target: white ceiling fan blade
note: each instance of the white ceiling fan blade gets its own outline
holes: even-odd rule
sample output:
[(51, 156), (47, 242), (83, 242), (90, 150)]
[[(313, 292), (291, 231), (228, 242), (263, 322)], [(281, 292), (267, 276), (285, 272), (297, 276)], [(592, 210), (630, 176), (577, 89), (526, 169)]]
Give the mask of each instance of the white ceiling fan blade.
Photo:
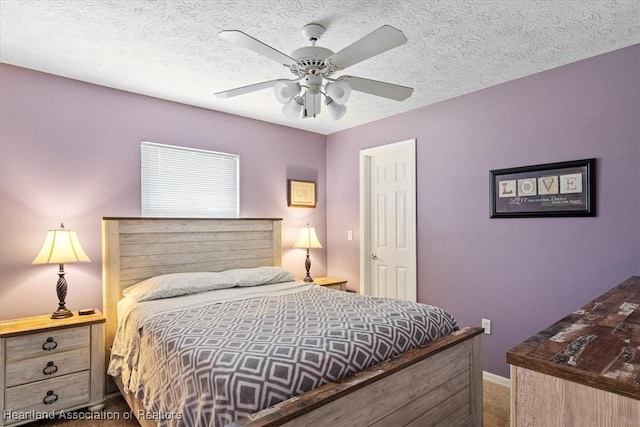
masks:
[[(240, 87), (228, 90), (215, 93), (214, 95), (220, 98), (228, 98), (260, 90), (268, 88), (274, 87), (277, 82), (283, 79), (275, 79), (277, 80), (272, 80)], [(289, 81), (288, 79), (283, 81)]]
[(237, 30), (223, 30), (217, 34), (224, 39), (232, 42), (240, 46), (266, 57), (284, 65), (289, 66), (296, 65), (297, 61), (289, 56), (242, 32)]
[(406, 43), (407, 39), (401, 31), (389, 25), (385, 25), (366, 36), (332, 55), (326, 59), (325, 64), (331, 69), (335, 71), (342, 70), (369, 58)]
[(338, 80), (345, 80), (351, 85), (351, 89), (357, 91), (366, 93), (399, 101), (403, 101), (412, 95), (413, 92), (413, 88), (389, 83), (352, 76), (343, 76)]

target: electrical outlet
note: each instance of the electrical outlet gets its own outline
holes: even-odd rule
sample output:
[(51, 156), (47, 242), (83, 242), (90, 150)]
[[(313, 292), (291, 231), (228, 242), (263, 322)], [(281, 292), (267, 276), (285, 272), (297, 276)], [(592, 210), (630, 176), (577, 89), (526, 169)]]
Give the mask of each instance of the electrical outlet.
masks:
[(484, 329), (484, 333), (487, 334), (491, 334), (491, 320), (487, 319), (482, 319), (482, 323), (481, 324)]

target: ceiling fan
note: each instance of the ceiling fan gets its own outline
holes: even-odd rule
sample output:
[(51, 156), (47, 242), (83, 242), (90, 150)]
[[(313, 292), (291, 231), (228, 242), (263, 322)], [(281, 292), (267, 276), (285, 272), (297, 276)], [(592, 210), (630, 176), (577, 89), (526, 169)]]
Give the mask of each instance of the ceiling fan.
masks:
[(282, 113), (290, 119), (315, 117), (321, 112), (322, 98), (329, 114), (336, 120), (342, 118), (346, 112), (345, 104), (348, 100), (352, 90), (400, 101), (407, 99), (413, 93), (413, 88), (364, 78), (346, 75), (335, 77), (334, 73), (406, 43), (407, 39), (401, 31), (386, 24), (336, 53), (326, 48), (315, 45), (325, 30), (321, 24), (311, 23), (304, 26), (302, 30), (305, 37), (311, 42), (311, 46), (299, 47), (289, 56), (239, 30), (224, 30), (219, 33), (220, 37), (284, 65), (294, 75), (294, 79), (276, 79), (215, 93), (219, 98), (228, 98), (267, 88), (273, 87), (277, 101), (283, 104)]

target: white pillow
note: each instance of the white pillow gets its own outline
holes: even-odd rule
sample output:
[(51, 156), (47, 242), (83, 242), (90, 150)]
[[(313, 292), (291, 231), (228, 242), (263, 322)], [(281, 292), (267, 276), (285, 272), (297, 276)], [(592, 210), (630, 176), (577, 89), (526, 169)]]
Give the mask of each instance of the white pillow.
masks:
[(288, 271), (280, 267), (272, 266), (267, 266), (263, 267), (250, 268), (227, 270), (222, 273), (229, 276), (235, 281), (237, 286), (242, 287), (246, 287), (270, 284), (295, 281), (295, 276)]
[(203, 292), (214, 290), (230, 288), (237, 286), (237, 283), (234, 278), (227, 275), (223, 272), (192, 272), (188, 273), (176, 273), (157, 276), (148, 279), (134, 285), (123, 290), (123, 294), (133, 298), (139, 302), (172, 297)]

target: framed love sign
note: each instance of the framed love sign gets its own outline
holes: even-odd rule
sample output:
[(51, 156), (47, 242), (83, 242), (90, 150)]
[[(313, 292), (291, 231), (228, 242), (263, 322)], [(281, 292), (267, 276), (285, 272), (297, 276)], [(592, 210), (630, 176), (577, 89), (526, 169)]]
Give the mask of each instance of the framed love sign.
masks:
[(490, 188), (491, 198), (490, 214), (491, 218), (562, 216), (595, 216), (595, 159), (579, 160), (494, 170), (490, 170)]

